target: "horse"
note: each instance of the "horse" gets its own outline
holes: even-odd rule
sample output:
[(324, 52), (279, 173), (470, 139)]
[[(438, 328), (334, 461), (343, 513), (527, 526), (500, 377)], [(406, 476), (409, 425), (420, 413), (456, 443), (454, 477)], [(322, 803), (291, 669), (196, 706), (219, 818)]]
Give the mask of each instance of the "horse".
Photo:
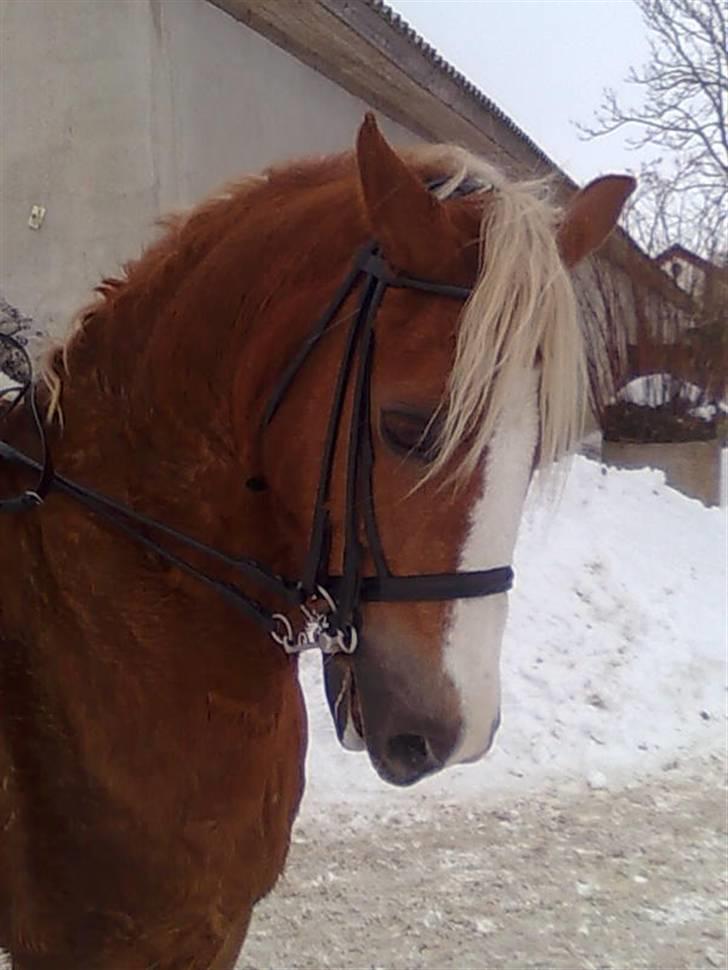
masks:
[(532, 472), (574, 449), (584, 408), (584, 353), (570, 270), (606, 239), (635, 183), (628, 176), (602, 176), (559, 207), (545, 181), (516, 181), (464, 149), (439, 145), (394, 151), (367, 114), (352, 152), (274, 167), (167, 221), (159, 237), (119, 277), (106, 279), (63, 343), (52, 348), (16, 408), (4, 408), (0, 478), (5, 513), (0, 518), (0, 942), (18, 970), (231, 970), (256, 903), (271, 890), (284, 866), (304, 782), (306, 718), (296, 667), (300, 649), (321, 647), (334, 723), (344, 746), (366, 748), (374, 768), (391, 784), (408, 785), (451, 764), (474, 761), (488, 752), (500, 719), (498, 659), (517, 527)]

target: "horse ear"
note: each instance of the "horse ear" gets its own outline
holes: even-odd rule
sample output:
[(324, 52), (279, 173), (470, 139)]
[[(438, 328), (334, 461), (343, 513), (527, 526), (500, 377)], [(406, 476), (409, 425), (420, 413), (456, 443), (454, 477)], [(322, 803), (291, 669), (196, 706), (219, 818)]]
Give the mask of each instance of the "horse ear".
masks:
[(380, 246), (384, 257), (397, 268), (421, 276), (448, 269), (443, 263), (443, 253), (452, 260), (453, 248), (458, 249), (456, 234), (445, 208), (429, 190), (418, 175), (393, 150), (380, 132), (373, 114), (367, 113), (358, 133), (356, 151), (361, 186), (369, 229)]
[(636, 180), (630, 176), (608, 175), (597, 179), (575, 194), (567, 207), (563, 221), (557, 233), (557, 240), (562, 259), (567, 267), (572, 267), (601, 246), (616, 224), (625, 202), (636, 186)]

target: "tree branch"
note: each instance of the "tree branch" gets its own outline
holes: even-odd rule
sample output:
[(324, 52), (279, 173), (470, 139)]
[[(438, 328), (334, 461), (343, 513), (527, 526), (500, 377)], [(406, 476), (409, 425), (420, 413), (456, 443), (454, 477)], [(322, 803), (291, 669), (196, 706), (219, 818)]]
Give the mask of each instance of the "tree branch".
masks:
[(591, 140), (623, 129), (632, 132), (625, 141), (636, 152), (652, 146), (665, 149), (668, 155), (642, 166), (640, 186), (627, 211), (626, 224), (651, 252), (679, 239), (692, 248), (708, 256), (725, 246), (718, 234), (726, 230), (728, 205), (728, 20), (722, 0), (637, 0), (649, 33), (649, 60), (642, 69), (630, 68), (627, 81), (644, 94), (641, 104), (627, 108), (620, 104), (614, 91), (606, 88), (593, 124), (576, 124), (583, 138)]

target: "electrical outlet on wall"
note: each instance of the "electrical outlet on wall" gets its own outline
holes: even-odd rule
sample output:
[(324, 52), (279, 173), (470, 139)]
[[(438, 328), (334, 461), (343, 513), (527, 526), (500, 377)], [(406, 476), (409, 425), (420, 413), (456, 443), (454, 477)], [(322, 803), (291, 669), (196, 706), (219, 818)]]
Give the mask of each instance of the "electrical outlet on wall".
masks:
[(36, 204), (32, 206), (28, 222), (28, 226), (32, 229), (40, 229), (45, 218), (46, 212), (46, 207)]

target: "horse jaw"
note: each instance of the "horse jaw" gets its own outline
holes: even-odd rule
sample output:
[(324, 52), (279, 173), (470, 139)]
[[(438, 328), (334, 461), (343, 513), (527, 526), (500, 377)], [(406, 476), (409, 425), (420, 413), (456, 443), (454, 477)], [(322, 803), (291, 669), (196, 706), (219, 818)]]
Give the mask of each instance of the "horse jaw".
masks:
[(352, 751), (362, 751), (366, 749), (353, 672), (349, 658), (323, 655), (324, 671), (324, 683), (328, 704), (339, 742), (344, 749)]
[[(526, 494), (531, 476), (538, 433), (537, 391), (539, 375), (533, 370), (524, 375), (523, 396), (505, 409), (489, 447), (479, 498), (471, 509), (470, 528), (460, 553), (458, 570), (485, 569), (511, 563)], [(500, 648), (507, 617), (507, 594), (497, 594), (481, 599), (461, 599), (454, 602), (443, 657), (444, 667), (459, 695), (462, 725), (459, 740), (447, 763), (452, 764), (475, 761), (486, 754), (492, 744), (500, 713)]]

